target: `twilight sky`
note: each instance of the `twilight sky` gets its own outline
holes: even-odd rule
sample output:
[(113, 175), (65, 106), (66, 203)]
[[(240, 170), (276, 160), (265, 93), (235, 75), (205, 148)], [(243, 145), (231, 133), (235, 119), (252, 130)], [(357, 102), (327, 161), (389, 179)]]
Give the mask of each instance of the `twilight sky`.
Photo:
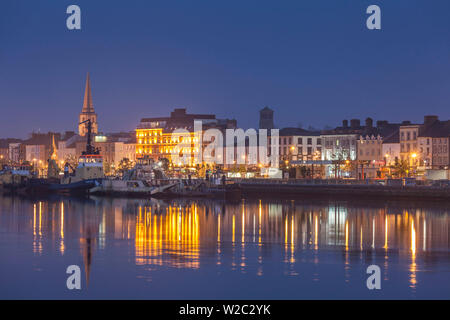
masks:
[[(446, 0), (370, 0), (297, 0), (293, 1), (239, 0), (215, 1), (133, 0), (126, 1), (58, 0), (3, 0), (0, 10), (0, 137), (26, 137), (32, 130), (53, 131), (76, 130), (78, 114), (82, 106), (86, 72), (90, 71), (94, 105), (99, 118), (99, 129), (106, 132), (134, 129), (142, 117), (165, 116), (175, 107), (186, 107), (191, 113), (213, 113), (222, 118), (236, 118), (240, 127), (258, 127), (258, 110), (267, 104), (275, 110), (275, 124), (279, 126), (336, 126), (345, 118), (363, 118), (421, 121), (424, 114), (437, 114), (443, 119), (450, 119), (450, 1)], [(380, 5), (382, 12), (382, 31), (366, 29), (366, 8), (372, 4)], [(82, 30), (71, 31), (66, 28), (66, 7), (74, 3), (81, 7)]]

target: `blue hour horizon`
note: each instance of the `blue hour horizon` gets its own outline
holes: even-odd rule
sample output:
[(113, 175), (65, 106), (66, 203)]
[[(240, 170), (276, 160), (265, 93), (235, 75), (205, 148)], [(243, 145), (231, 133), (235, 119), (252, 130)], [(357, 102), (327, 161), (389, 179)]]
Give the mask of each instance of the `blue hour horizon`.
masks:
[(450, 118), (448, 108), (450, 80), (449, 40), (445, 31), (450, 28), (450, 22), (446, 17), (450, 4), (444, 1), (436, 1), (432, 7), (421, 1), (399, 1), (395, 3), (382, 3), (383, 30), (370, 31), (365, 28), (367, 1), (334, 3), (327, 1), (275, 4), (265, 1), (240, 3), (234, 2), (207, 4), (195, 2), (190, 5), (178, 1), (174, 6), (157, 1), (150, 2), (136, 1), (124, 8), (117, 5), (78, 1), (82, 16), (82, 30), (70, 31), (65, 26), (67, 0), (56, 5), (50, 1), (43, 1), (38, 4), (24, 1), (8, 1), (0, 13), (0, 36), (2, 43), (0, 58), (2, 94), (0, 100), (2, 115), (0, 137), (25, 138), (31, 132), (77, 130), (76, 118), (82, 107), (86, 72), (91, 74), (93, 102), (99, 118), (99, 130), (103, 132), (133, 131), (141, 118), (164, 116), (175, 108), (186, 108), (189, 113), (215, 114), (220, 118), (235, 118), (240, 128), (258, 127), (258, 111), (267, 105), (275, 111), (275, 126), (282, 127), (312, 126), (318, 128), (339, 126), (343, 119), (370, 117), (377, 120), (421, 122), (425, 114), (436, 114), (443, 119)]

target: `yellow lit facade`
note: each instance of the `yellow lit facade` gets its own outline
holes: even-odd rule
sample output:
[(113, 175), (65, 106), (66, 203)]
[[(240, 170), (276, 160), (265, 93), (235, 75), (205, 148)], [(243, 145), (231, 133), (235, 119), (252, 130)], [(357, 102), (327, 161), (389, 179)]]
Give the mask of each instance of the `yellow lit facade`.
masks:
[(143, 129), (136, 129), (136, 158), (148, 157), (157, 160), (164, 158), (168, 159), (172, 165), (177, 166), (181, 165), (181, 163), (174, 161), (172, 156), (174, 152), (178, 152), (180, 158), (187, 155), (189, 159), (189, 165), (196, 165), (196, 160), (199, 149), (198, 136), (195, 132), (183, 133), (165, 133), (162, 128), (145, 128)]

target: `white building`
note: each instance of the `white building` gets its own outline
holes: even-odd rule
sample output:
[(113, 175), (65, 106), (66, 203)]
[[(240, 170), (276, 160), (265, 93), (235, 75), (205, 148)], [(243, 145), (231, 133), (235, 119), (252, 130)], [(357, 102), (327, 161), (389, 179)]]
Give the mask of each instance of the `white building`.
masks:
[(319, 132), (310, 131), (299, 128), (282, 128), (279, 133), (279, 152), (280, 160), (288, 161), (307, 160), (320, 160), (322, 157), (322, 139)]

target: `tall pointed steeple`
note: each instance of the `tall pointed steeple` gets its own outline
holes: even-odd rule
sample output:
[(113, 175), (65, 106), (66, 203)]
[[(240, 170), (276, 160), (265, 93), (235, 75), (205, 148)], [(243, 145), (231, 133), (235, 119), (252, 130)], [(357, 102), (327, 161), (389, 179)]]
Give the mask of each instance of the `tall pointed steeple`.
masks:
[(81, 123), (89, 119), (91, 120), (92, 133), (96, 134), (98, 131), (97, 115), (94, 110), (92, 96), (91, 88), (90, 77), (89, 73), (87, 73), (85, 91), (82, 110), (79, 116), (79, 123), (78, 127), (80, 136), (86, 136), (87, 130), (86, 123)]
[(93, 113), (95, 112), (93, 106), (91, 89), (90, 82), (89, 71), (87, 74), (84, 99), (83, 105), (82, 112), (87, 113)]

